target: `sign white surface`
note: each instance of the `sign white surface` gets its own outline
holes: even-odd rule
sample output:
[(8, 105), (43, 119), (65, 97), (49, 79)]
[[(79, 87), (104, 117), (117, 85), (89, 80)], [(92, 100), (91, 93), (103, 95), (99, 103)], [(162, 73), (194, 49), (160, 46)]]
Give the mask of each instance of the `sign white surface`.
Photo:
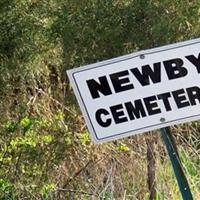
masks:
[(72, 84), (75, 93), (86, 121), (90, 133), (91, 131), (93, 142), (100, 143), (164, 127), (176, 124), (200, 119), (200, 39), (196, 39), (162, 47), (139, 52), (97, 63), (74, 69), (68, 71), (68, 75)]

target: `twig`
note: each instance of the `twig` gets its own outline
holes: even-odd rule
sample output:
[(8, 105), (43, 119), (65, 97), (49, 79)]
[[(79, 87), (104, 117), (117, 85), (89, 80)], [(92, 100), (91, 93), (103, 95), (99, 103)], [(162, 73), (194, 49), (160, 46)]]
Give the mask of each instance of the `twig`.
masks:
[(80, 175), (89, 165), (93, 162), (93, 166), (94, 165), (101, 161), (103, 159), (101, 158), (99, 159), (95, 162), (91, 161), (93, 160), (89, 160), (86, 165), (79, 170), (74, 174), (72, 178), (68, 178), (70, 179), (68, 180), (67, 181), (64, 185), (63, 188), (66, 188), (69, 183), (74, 179)]
[(100, 196), (103, 200), (105, 198), (105, 194), (109, 187), (110, 187), (111, 191), (111, 195), (113, 192), (113, 188), (112, 190), (113, 186), (113, 179), (112, 181), (113, 173), (113, 165), (111, 165), (111, 166), (107, 173), (109, 173), (107, 175), (107, 179), (105, 185), (105, 186), (101, 192), (99, 194), (99, 198)]
[(78, 175), (79, 176), (80, 173), (85, 170), (92, 161), (93, 160), (89, 160), (86, 165), (79, 170), (74, 174), (72, 178), (69, 178), (69, 179), (65, 184), (63, 187), (63, 188), (67, 187), (67, 186), (71, 180), (75, 179)]
[(123, 200), (126, 200), (126, 190), (124, 191)]
[(47, 93), (42, 90), (42, 89), (35, 87), (35, 88), (38, 92), (43, 94), (43, 95), (47, 96), (53, 101), (64, 108), (64, 109), (70, 113), (75, 117), (77, 116), (77, 114), (71, 110), (69, 109), (57, 100), (52, 97)]
[(58, 188), (53, 191), (55, 192), (65, 192), (76, 193), (88, 195), (93, 196), (98, 196), (95, 194), (86, 192), (77, 190), (74, 190), (62, 188)]
[(34, 102), (35, 102), (37, 97), (39, 93), (39, 91), (38, 91), (35, 96), (32, 96), (27, 103), (27, 107), (30, 103), (34, 104)]

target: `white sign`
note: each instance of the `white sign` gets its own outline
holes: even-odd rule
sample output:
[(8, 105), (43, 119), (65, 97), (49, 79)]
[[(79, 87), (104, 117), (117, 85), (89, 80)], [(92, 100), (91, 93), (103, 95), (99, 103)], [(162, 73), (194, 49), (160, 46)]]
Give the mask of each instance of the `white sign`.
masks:
[(176, 124), (200, 119), (200, 39), (193, 40), (139, 52), (101, 62), (70, 70), (68, 72), (69, 77), (91, 134), (94, 142), (99, 143), (116, 139)]

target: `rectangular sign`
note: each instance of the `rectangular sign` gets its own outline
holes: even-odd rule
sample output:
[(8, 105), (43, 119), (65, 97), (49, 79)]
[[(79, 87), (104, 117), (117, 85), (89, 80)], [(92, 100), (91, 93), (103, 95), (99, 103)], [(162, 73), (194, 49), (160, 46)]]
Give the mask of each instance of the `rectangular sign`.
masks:
[(93, 142), (100, 143), (152, 130), (176, 124), (200, 119), (200, 39), (192, 40), (162, 47), (139, 52), (97, 63), (74, 69), (68, 71), (68, 75), (72, 84), (75, 93), (86, 121), (90, 133), (91, 131)]

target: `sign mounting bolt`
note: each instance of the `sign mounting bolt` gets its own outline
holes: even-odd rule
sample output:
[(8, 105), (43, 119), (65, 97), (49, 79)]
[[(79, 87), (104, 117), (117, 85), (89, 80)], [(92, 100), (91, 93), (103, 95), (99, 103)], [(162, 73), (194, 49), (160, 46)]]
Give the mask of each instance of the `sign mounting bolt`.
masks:
[(141, 58), (139, 59), (144, 59), (145, 57), (144, 53), (143, 55), (142, 53), (139, 57)]
[(160, 118), (160, 122), (165, 122), (167, 120), (164, 118)]

